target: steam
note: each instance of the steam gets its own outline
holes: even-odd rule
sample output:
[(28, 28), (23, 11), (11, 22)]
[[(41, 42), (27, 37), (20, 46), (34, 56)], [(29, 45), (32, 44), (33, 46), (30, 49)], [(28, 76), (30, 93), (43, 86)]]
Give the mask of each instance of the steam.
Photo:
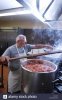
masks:
[[(46, 55), (49, 57), (59, 59), (61, 58), (62, 53), (58, 53), (56, 54)], [(57, 47), (54, 47), (53, 51), (58, 51), (62, 50), (62, 43), (57, 45), (55, 46)]]
[[(54, 49), (53, 50), (55, 51), (62, 50), (62, 30), (58, 30), (46, 29), (33, 29), (33, 37), (34, 43), (40, 43), (47, 44), (51, 44), (52, 45)], [(58, 53), (56, 54), (46, 55), (45, 58), (46, 56), (48, 60), (48, 57), (51, 58), (54, 63), (58, 62), (56, 63), (59, 64), (59, 63), (62, 58), (61, 57), (62, 53)]]

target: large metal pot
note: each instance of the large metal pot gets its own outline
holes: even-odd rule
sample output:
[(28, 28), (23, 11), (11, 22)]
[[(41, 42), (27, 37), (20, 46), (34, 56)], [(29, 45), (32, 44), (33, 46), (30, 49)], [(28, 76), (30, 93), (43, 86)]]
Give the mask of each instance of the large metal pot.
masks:
[[(34, 59), (30, 59), (26, 61), (24, 61), (24, 63), (22, 65), (22, 76), (23, 90), (24, 93), (49, 93), (53, 91), (53, 86), (54, 88), (53, 82), (55, 79), (56, 72), (57, 70), (57, 66), (53, 63), (49, 61), (45, 60)], [(30, 71), (24, 67), (28, 64), (27, 63), (31, 62), (29, 61), (41, 61), (39, 62), (45, 64), (54, 68), (54, 70), (50, 72), (34, 72)]]

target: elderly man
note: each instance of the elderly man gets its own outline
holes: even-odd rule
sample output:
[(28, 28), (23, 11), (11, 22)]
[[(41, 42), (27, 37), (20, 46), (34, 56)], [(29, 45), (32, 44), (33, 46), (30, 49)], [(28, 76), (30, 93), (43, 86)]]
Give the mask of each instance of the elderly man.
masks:
[(25, 36), (23, 35), (18, 35), (16, 38), (16, 44), (13, 45), (8, 48), (7, 49), (3, 54), (1, 58), (1, 60), (3, 63), (6, 59), (8, 62), (9, 71), (8, 80), (8, 92), (12, 93), (16, 92), (16, 93), (20, 91), (21, 91), (21, 79), (22, 75), (21, 77), (22, 73), (21, 75), (22, 72), (21, 67), (21, 63), (23, 59), (11, 61), (9, 61), (10, 58), (22, 56), (23, 55), (24, 57), (27, 53), (28, 52), (32, 49), (39, 48), (44, 48), (45, 47), (51, 49), (53, 48), (49, 45), (45, 45), (41, 44), (33, 45), (27, 44), (27, 41)]

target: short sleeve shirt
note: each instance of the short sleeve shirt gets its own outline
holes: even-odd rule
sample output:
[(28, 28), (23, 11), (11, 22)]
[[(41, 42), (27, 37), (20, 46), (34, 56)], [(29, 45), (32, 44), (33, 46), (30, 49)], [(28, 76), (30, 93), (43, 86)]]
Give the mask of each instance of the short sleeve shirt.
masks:
[[(19, 56), (16, 46), (17, 45), (13, 45), (8, 48), (6, 50), (3, 54), (2, 56), (9, 56), (10, 58), (17, 57)], [(9, 61), (8, 64), (9, 69), (11, 67), (12, 67), (16, 69), (20, 68), (21, 65), (20, 60), (12, 60), (14, 61)], [(32, 46), (33, 45), (27, 44), (26, 44), (24, 48), (24, 49), (26, 53), (27, 54), (30, 50), (31, 52)], [(19, 53), (23, 53), (24, 52), (22, 48), (17, 48), (19, 49)]]

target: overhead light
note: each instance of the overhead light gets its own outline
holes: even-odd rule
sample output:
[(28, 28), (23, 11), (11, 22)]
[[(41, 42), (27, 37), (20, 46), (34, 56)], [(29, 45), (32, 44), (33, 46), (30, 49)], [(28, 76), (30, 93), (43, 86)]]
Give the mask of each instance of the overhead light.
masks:
[(37, 9), (31, 9), (33, 15), (38, 19), (44, 23), (45, 19), (41, 16)]
[[(38, 10), (37, 5), (37, 0), (31, 0), (27, 1), (29, 0), (24, 0), (24, 1), (29, 7), (33, 15), (38, 19), (44, 23), (45, 20), (41, 15)], [(18, 1), (20, 0), (16, 0)]]
[(31, 14), (30, 10), (22, 10), (24, 11), (20, 11), (10, 12), (0, 13), (0, 17), (7, 16), (20, 15), (27, 14)]

